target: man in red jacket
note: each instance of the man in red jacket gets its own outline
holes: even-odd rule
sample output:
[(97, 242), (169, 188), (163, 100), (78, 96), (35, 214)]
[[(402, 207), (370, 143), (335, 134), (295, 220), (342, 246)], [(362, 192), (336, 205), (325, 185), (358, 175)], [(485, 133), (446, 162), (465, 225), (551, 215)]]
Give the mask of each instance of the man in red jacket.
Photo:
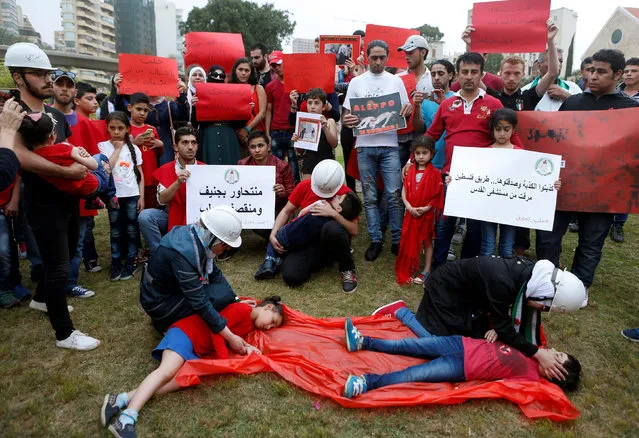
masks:
[(157, 186), (157, 198), (160, 208), (151, 208), (143, 210), (139, 215), (138, 220), (141, 232), (151, 253), (157, 248), (163, 235), (178, 225), (186, 225), (186, 188), (185, 183), (190, 176), (189, 171), (185, 169), (187, 165), (200, 165), (205, 164), (194, 159), (198, 148), (196, 133), (190, 126), (177, 129), (174, 136), (174, 149), (176, 153), (176, 160), (165, 164), (153, 172), (153, 179)]

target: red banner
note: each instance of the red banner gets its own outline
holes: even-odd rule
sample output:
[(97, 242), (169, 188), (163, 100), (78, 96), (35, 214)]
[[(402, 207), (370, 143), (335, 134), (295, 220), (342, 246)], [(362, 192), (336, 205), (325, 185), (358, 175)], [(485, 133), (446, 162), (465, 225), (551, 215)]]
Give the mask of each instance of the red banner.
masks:
[(389, 54), (386, 66), (407, 69), (407, 64), (405, 60), (405, 56), (403, 52), (398, 52), (398, 48), (403, 46), (409, 36), (415, 35), (419, 35), (419, 31), (411, 29), (400, 28), (368, 24), (366, 27), (366, 41), (369, 43), (375, 40), (383, 40), (389, 45)]
[(168, 96), (175, 97), (179, 96), (178, 87), (178, 68), (176, 59), (165, 58), (147, 55), (127, 54), (119, 54), (119, 71), (123, 77), (122, 83), (120, 85), (120, 93), (125, 94), (132, 94), (136, 92), (146, 93), (149, 96)]
[[(408, 95), (412, 104), (413, 100), (413, 94), (416, 90), (417, 83), (415, 75), (411, 73), (407, 73), (398, 76), (403, 82), (406, 89)], [(413, 107), (413, 111), (410, 116), (407, 120), (407, 127), (398, 131), (398, 135), (412, 133), (414, 129), (413, 118), (415, 111), (421, 111), (421, 105)]]
[(560, 154), (565, 165), (561, 170), (562, 187), (558, 194), (557, 210), (567, 211), (613, 213), (639, 213), (639, 124), (639, 108), (615, 110), (563, 112), (521, 111), (517, 113), (519, 118), (519, 135), (526, 148), (533, 151)]
[(308, 91), (312, 88), (322, 88), (326, 93), (330, 93), (334, 91), (336, 58), (334, 54), (305, 54), (284, 54), (283, 59), (284, 87), (287, 94), (294, 90), (300, 93), (304, 93)]
[(184, 62), (187, 67), (193, 64), (197, 64), (201, 66), (208, 72), (209, 68), (214, 65), (219, 65), (223, 67), (227, 76), (230, 76), (233, 64), (238, 59), (246, 56), (241, 33), (194, 32), (186, 33), (185, 40), (185, 45), (186, 53), (184, 56)]
[(547, 34), (547, 27), (546, 23), (550, 16), (550, 0), (508, 0), (480, 3), (474, 3), (473, 8), (472, 23), (475, 30), (472, 34), (471, 45), (471, 51), (482, 53), (517, 53), (542, 52), (546, 50)]
[(249, 120), (251, 117), (251, 86), (247, 84), (236, 84), (196, 83), (196, 95), (198, 99), (196, 106), (196, 117), (197, 121), (218, 121)]
[(359, 57), (361, 49), (361, 37), (358, 35), (349, 35), (345, 36), (333, 35), (320, 35), (320, 53), (327, 54), (336, 54), (336, 65), (344, 65), (347, 59), (352, 59), (354, 62)]

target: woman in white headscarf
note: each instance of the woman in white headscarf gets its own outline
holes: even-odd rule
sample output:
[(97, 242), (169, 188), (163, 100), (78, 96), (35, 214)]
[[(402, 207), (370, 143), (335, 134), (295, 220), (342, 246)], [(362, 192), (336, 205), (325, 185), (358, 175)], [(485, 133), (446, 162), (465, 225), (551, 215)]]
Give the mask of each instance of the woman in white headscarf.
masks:
[(188, 82), (187, 99), (189, 107), (189, 121), (193, 124), (195, 116), (193, 109), (197, 101), (195, 83), (204, 83), (206, 80), (206, 73), (204, 69), (197, 65), (193, 65), (195, 66), (191, 66), (188, 77)]

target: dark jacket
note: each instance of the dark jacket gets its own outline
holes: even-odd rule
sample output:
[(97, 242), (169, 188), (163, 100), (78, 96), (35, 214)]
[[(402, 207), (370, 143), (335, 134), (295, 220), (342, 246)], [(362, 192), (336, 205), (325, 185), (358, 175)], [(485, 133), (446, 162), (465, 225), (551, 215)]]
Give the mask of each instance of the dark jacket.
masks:
[(140, 303), (147, 314), (151, 317), (154, 327), (161, 332), (180, 319), (193, 314), (199, 314), (213, 332), (218, 334), (226, 325), (226, 321), (218, 312), (236, 300), (236, 295), (218, 267), (214, 265), (212, 273), (208, 275), (209, 285), (202, 281), (207, 256), (202, 245), (192, 229), (192, 225), (174, 227), (168, 234), (163, 237), (158, 247), (154, 252), (145, 269), (140, 288)]
[[(177, 122), (187, 122), (189, 115), (189, 106), (187, 100), (186, 93), (182, 93), (176, 101), (165, 100), (154, 106), (154, 111), (151, 111), (147, 117), (146, 123), (154, 126), (157, 130), (164, 147), (163, 153), (159, 160), (160, 166), (167, 163), (175, 160), (175, 153), (173, 147), (173, 139), (171, 129), (171, 120), (173, 121), (173, 130), (185, 124)], [(171, 117), (169, 117), (169, 105), (171, 109)]]
[(103, 100), (100, 106), (100, 120), (105, 120), (110, 112), (110, 103), (113, 111), (121, 111), (126, 113), (130, 118), (130, 114), (127, 109), (128, 101), (128, 95), (118, 94), (117, 89), (114, 82), (114, 76), (111, 79), (111, 87), (109, 95)]
[(559, 109), (559, 111), (574, 111), (597, 110), (619, 109), (628, 108), (639, 107), (639, 103), (625, 94), (621, 90), (616, 90), (612, 93), (604, 95), (597, 99), (595, 95), (589, 90), (587, 90), (582, 93), (570, 96), (564, 102)]
[(485, 333), (492, 328), (497, 332), (499, 340), (519, 350), (527, 356), (533, 356), (537, 351), (538, 347), (528, 342), (523, 335), (516, 332), (510, 316), (510, 310), (519, 292), (530, 278), (534, 265), (530, 260), (519, 258), (505, 259), (489, 256), (456, 261), (441, 266), (430, 276), (424, 286), (424, 294), (416, 316), (421, 325), (432, 334), (440, 336), (457, 335), (467, 336), (479, 339), (484, 337)]

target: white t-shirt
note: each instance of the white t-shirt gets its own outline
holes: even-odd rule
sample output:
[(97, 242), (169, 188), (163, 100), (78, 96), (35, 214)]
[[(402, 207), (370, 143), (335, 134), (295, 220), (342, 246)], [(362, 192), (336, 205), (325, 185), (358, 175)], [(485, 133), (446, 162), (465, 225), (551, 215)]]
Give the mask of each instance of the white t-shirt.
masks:
[[(140, 196), (139, 186), (135, 175), (133, 161), (128, 146), (124, 145), (120, 151), (116, 165), (112, 170), (116, 191), (116, 196), (120, 198), (136, 196)], [(99, 152), (109, 157), (112, 155), (115, 149), (113, 145), (110, 141), (98, 143)], [(133, 145), (138, 166), (141, 166), (143, 161), (140, 149), (135, 145)]]
[[(403, 81), (398, 77), (387, 72), (377, 75), (369, 71), (351, 80), (349, 84), (348, 90), (342, 107), (351, 110), (350, 98), (362, 98), (383, 96), (399, 92), (402, 106), (406, 104), (410, 103)], [(378, 134), (362, 136), (357, 137), (356, 147), (376, 147), (383, 146), (398, 147), (397, 131), (392, 131)]]
[[(547, 91), (536, 106), (534, 111), (544, 111), (551, 112), (558, 111), (564, 101), (550, 98), (550, 97)], [(567, 81), (563, 81), (568, 85), (568, 92), (572, 95), (579, 94), (583, 92), (579, 86), (573, 82), (565, 80)], [(520, 90), (524, 91), (531, 88), (532, 82), (521, 88), (523, 89)]]

